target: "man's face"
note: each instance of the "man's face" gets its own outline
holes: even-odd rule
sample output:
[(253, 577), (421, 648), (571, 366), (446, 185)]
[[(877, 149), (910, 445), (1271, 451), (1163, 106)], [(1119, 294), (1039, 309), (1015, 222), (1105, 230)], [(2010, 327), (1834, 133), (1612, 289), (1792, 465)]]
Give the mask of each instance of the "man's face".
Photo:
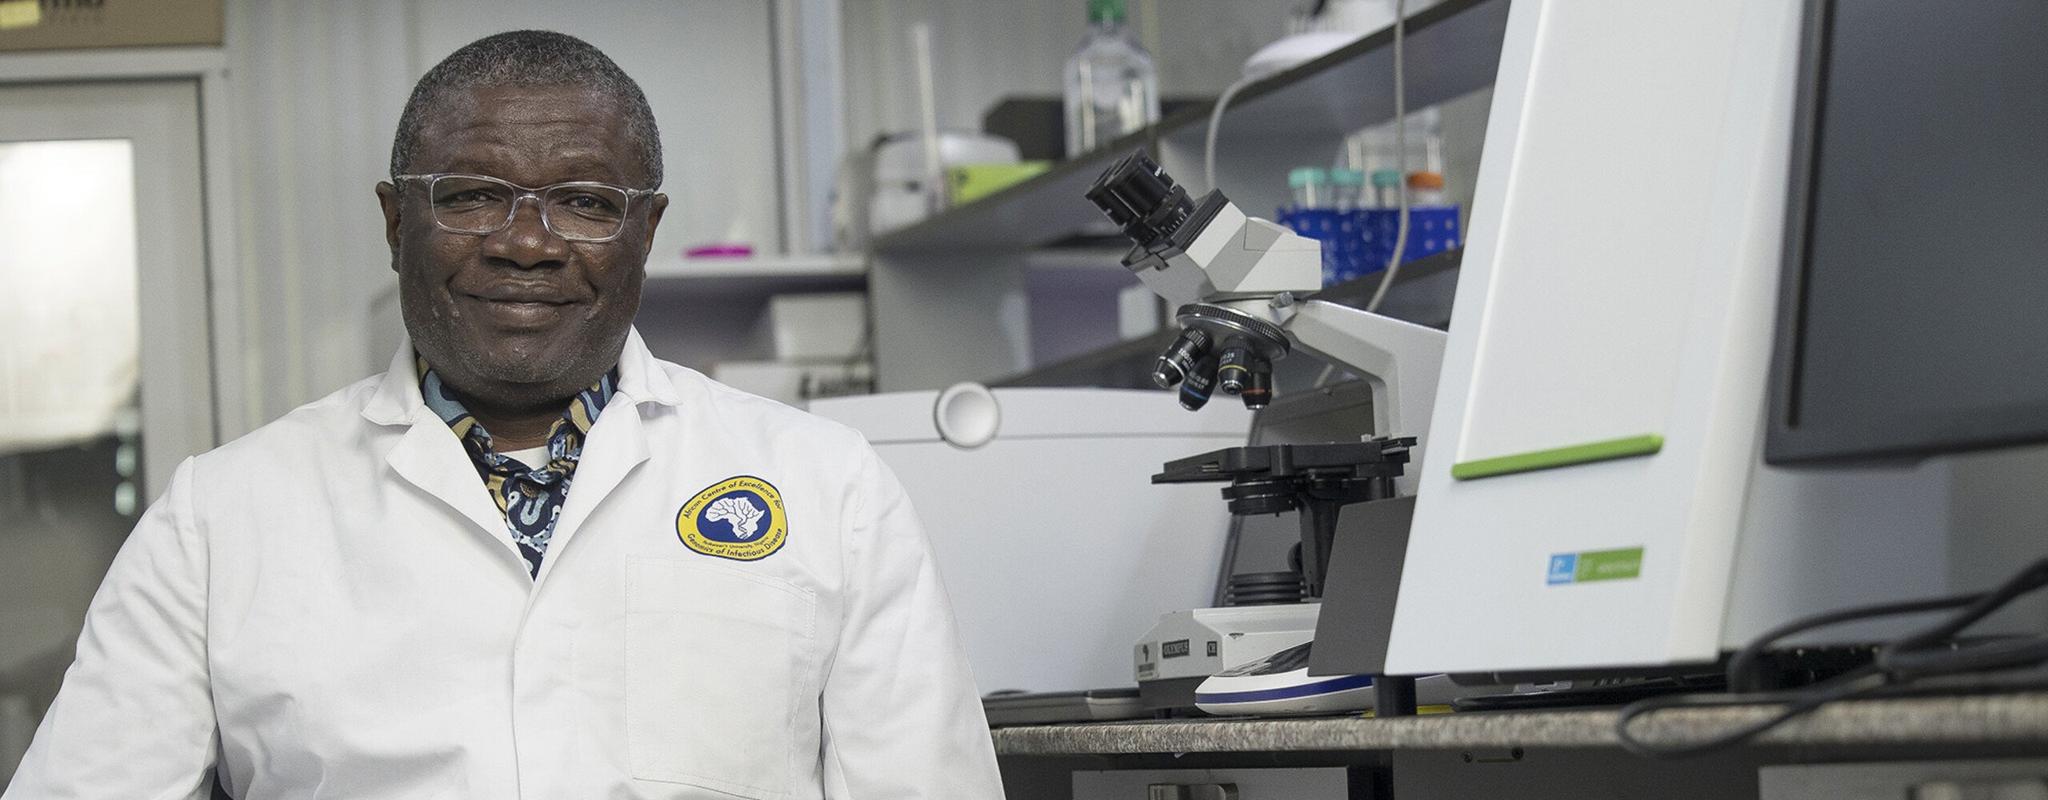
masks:
[[(380, 183), (378, 190), (399, 283), (402, 314), (412, 343), (447, 384), (471, 399), (506, 409), (529, 410), (556, 405), (591, 384), (616, 364), (639, 302), (645, 261), (668, 198), (662, 195), (633, 197), (621, 235), (608, 242), (567, 241), (545, 229), (537, 202), (519, 202), (510, 225), (494, 233), (478, 235), (447, 232), (434, 225), (425, 181), (409, 181), (402, 188)], [(569, 181), (597, 181), (634, 189), (646, 188), (648, 178), (625, 130), (623, 107), (611, 98), (574, 86), (494, 87), (457, 93), (425, 120), (411, 173), (477, 173), (531, 188)]]

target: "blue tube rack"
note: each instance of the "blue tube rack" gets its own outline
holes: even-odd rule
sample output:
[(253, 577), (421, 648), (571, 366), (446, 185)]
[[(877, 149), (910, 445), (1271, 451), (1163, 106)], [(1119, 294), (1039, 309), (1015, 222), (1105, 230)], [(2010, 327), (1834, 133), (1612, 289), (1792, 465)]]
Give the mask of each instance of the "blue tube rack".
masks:
[[(1343, 211), (1331, 209), (1282, 207), (1277, 216), (1279, 222), (1298, 233), (1322, 242), (1323, 283), (1326, 287), (1382, 271), (1392, 257), (1398, 230), (1399, 211), (1395, 209), (1366, 209)], [(1410, 208), (1410, 231), (1403, 258), (1405, 263), (1460, 246), (1459, 211), (1456, 206), (1416, 206)]]

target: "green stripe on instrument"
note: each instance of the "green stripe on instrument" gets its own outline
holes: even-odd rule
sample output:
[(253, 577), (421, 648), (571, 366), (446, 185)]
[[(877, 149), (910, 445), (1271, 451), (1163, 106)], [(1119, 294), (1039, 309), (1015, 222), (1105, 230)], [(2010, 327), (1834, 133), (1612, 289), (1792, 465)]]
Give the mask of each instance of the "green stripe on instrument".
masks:
[(1663, 443), (1662, 435), (1642, 435), (1459, 463), (1452, 465), (1451, 474), (1455, 479), (1468, 480), (1624, 458), (1649, 455), (1659, 452)]

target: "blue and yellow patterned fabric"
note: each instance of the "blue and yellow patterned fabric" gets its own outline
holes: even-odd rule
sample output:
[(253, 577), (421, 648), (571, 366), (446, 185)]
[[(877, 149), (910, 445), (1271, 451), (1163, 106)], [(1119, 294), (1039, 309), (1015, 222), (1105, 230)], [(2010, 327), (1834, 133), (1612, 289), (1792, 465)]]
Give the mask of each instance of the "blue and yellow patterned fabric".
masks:
[(532, 577), (536, 577), (574, 476), (584, 441), (595, 421), (616, 390), (619, 375), (616, 367), (574, 398), (550, 430), (547, 443), (548, 463), (531, 468), (494, 450), (491, 436), (422, 359), (416, 357), (422, 395), (426, 404), (456, 433), (504, 517), (509, 531)]

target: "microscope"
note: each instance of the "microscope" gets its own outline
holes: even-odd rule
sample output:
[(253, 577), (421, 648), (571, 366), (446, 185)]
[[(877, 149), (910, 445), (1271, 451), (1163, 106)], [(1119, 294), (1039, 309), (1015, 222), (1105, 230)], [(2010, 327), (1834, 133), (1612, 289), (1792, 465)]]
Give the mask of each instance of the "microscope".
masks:
[[(1272, 445), (1231, 448), (1169, 462), (1153, 483), (1228, 481), (1223, 493), (1234, 515), (1274, 514), (1297, 509), (1301, 517), (1300, 565), (1306, 598), (1322, 599), (1328, 586), (1339, 509), (1344, 505), (1412, 496), (1429, 424), (1446, 333), (1308, 296), (1322, 287), (1321, 244), (1272, 222), (1248, 216), (1215, 189), (1195, 200), (1141, 149), (1113, 164), (1085, 194), (1135, 244), (1121, 262), (1174, 308), (1180, 334), (1158, 358), (1151, 377), (1163, 389), (1178, 387), (1180, 405), (1199, 411), (1218, 390), (1257, 410), (1273, 401), (1273, 363), (1298, 350), (1359, 376), (1370, 389), (1373, 436), (1356, 442)], [(1307, 636), (1330, 619), (1313, 606), (1197, 609), (1169, 614), (1134, 647), (1141, 694), (1155, 710), (1191, 706), (1227, 713), (1292, 713), (1345, 710), (1372, 694), (1379, 715), (1414, 713), (1414, 679), (1370, 679), (1363, 675), (1312, 676)], [(1401, 560), (1405, 533), (1379, 558)], [(1250, 704), (1215, 700), (1256, 697)], [(1391, 604), (1378, 612), (1391, 619)]]
[[(1085, 194), (1135, 244), (1122, 261), (1148, 288), (1174, 306), (1181, 334), (1157, 360), (1152, 377), (1163, 389), (1179, 385), (1182, 407), (1199, 410), (1218, 389), (1256, 410), (1272, 399), (1272, 364), (1297, 349), (1362, 378), (1371, 387), (1375, 434), (1414, 436), (1409, 462), (1419, 465), (1431, 415), (1446, 337), (1445, 332), (1306, 296), (1322, 288), (1321, 244), (1275, 223), (1247, 216), (1216, 189), (1196, 201), (1141, 149), (1113, 164)], [(1407, 474), (1395, 480), (1401, 494), (1413, 494), (1416, 478)]]

